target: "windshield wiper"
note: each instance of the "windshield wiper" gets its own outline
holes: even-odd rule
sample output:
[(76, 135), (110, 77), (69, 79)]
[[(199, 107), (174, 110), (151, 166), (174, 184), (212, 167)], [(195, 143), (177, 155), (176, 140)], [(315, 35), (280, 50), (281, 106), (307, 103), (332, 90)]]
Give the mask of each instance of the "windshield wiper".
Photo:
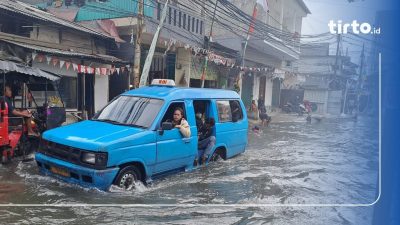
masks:
[(116, 125), (120, 125), (134, 127), (145, 129), (148, 127), (132, 124), (127, 124), (112, 120), (108, 119), (92, 119), (92, 121), (97, 121), (110, 123)]
[(97, 121), (110, 123), (115, 124), (116, 123), (120, 123), (118, 122), (113, 120), (107, 119), (90, 119), (93, 121)]

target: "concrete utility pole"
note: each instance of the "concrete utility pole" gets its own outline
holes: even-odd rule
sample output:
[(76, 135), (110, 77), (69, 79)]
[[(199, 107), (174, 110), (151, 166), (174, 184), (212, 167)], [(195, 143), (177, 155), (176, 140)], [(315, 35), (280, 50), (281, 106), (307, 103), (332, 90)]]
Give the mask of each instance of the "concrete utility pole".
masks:
[(161, 14), (160, 22), (155, 33), (147, 56), (144, 65), (141, 77), (140, 76), (140, 81), (138, 86), (141, 87), (146, 86), (147, 81), (149, 73), (153, 58), (157, 42), (162, 28), (165, 20), (166, 20), (168, 6), (169, 0), (166, 0), (164, 7)]
[(335, 61), (334, 74), (334, 78), (336, 78), (338, 67), (339, 50), (339, 48), (341, 40), (341, 36), (342, 35), (338, 34), (337, 39), (337, 43), (336, 56)]
[[(216, 14), (217, 7), (218, 3), (219, 0), (216, 0), (214, 8), (213, 16), (211, 25), (210, 29), (210, 33), (209, 33), (207, 46), (204, 46), (209, 52), (210, 48), (210, 44), (212, 36), (213, 27)], [(205, 63), (203, 68), (201, 80), (202, 80), (201, 84), (201, 88), (204, 88), (204, 85), (207, 71), (208, 63), (208, 58), (206, 55), (205, 59)]]
[(359, 109), (360, 97), (360, 93), (362, 88), (363, 78), (363, 69), (364, 65), (365, 49), (364, 43), (363, 42), (363, 46), (361, 54), (361, 58), (359, 74), (357, 89), (357, 102), (356, 107), (357, 105), (356, 112), (358, 115)]
[(138, 0), (138, 4), (137, 23), (136, 35), (135, 44), (134, 58), (133, 73), (133, 78), (131, 75), (130, 83), (131, 87), (138, 88), (139, 86), (140, 75), (141, 55), (141, 42), (142, 42), (141, 38), (143, 30), (144, 22), (144, 0)]

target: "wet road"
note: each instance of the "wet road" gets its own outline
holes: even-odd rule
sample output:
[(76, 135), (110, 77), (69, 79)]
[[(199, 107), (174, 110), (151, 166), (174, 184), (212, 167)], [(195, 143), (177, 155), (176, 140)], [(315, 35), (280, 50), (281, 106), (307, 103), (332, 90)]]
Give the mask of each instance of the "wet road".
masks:
[[(238, 157), (187, 173), (182, 173), (154, 181), (149, 187), (140, 186), (136, 192), (123, 192), (114, 187), (108, 192), (87, 189), (63, 183), (51, 178), (42, 176), (38, 173), (35, 163), (19, 163), (0, 168), (0, 203), (74, 204), (79, 203), (110, 204), (238, 204), (237, 207), (194, 206), (156, 207), (70, 207), (66, 208), (44, 207), (22, 207), (18, 208), (0, 207), (0, 223), (30, 224), (46, 222), (54, 224), (74, 223), (81, 224), (124, 224), (128, 223), (141, 224), (165, 223), (176, 224), (288, 224), (369, 224), (373, 211), (371, 207), (277, 207), (276, 204), (368, 204), (374, 202), (377, 194), (378, 166), (378, 125), (371, 122), (371, 118), (360, 118), (357, 122), (350, 119), (327, 119), (315, 124), (307, 124), (301, 119), (295, 122), (274, 123), (260, 133), (249, 132), (249, 149)], [(243, 204), (273, 204), (276, 206), (249, 207)]]

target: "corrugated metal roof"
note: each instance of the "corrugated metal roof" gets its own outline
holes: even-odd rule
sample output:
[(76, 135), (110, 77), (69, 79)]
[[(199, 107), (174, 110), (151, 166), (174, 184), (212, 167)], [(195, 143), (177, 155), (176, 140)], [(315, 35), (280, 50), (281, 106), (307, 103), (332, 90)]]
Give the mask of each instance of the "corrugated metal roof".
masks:
[(52, 81), (55, 81), (61, 79), (58, 76), (48, 73), (37, 68), (34, 68), (19, 64), (9, 61), (4, 61), (0, 60), (0, 70), (7, 71), (5, 72), (14, 71), (20, 73), (21, 73), (34, 76), (47, 78), (48, 79)]
[(26, 16), (47, 22), (52, 23), (72, 29), (87, 33), (105, 38), (114, 39), (114, 38), (108, 35), (99, 32), (89, 27), (87, 27), (77, 23), (68, 21), (57, 17), (52, 14), (39, 9), (31, 5), (21, 2), (14, 0), (0, 0), (0, 9), (19, 14), (22, 14)]
[[(79, 21), (96, 20), (103, 19), (120, 18), (133, 16), (137, 15), (137, 1), (129, 0), (109, 0), (105, 2), (87, 2), (84, 6), (80, 7), (75, 19), (75, 21)], [(144, 0), (144, 15), (148, 17), (154, 17), (154, 9), (153, 2), (149, 0)]]
[(38, 51), (40, 52), (44, 52), (58, 55), (69, 56), (82, 57), (94, 59), (101, 60), (109, 62), (123, 63), (127, 63), (122, 60), (113, 56), (101, 54), (89, 54), (80, 52), (72, 51), (68, 51), (57, 49), (44, 47), (35, 45), (17, 42), (6, 40), (0, 40), (2, 41), (16, 45), (25, 48)]

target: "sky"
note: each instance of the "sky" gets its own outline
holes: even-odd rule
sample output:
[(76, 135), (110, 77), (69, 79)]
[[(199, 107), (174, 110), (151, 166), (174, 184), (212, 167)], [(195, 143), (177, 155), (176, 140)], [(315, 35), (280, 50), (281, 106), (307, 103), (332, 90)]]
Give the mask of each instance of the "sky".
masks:
[[(312, 13), (303, 19), (302, 30), (302, 35), (313, 34), (319, 34), (329, 32), (328, 24), (330, 20), (336, 21), (341, 20), (345, 23), (350, 23), (355, 20), (360, 23), (367, 22), (374, 26), (375, 16), (377, 11), (390, 9), (389, 0), (356, 0), (350, 3), (346, 0), (303, 0)], [(349, 42), (343, 44), (343, 52), (345, 53), (347, 48), (354, 63), (358, 64), (362, 48), (363, 42), (355, 37), (356, 40), (352, 40), (348, 39)], [(330, 50), (330, 54), (335, 54), (336, 50), (336, 45), (332, 43)], [(365, 42), (367, 51), (371, 50), (370, 42)], [(365, 35), (366, 38), (373, 39), (373, 35)], [(349, 36), (349, 38), (355, 38), (350, 36)]]

